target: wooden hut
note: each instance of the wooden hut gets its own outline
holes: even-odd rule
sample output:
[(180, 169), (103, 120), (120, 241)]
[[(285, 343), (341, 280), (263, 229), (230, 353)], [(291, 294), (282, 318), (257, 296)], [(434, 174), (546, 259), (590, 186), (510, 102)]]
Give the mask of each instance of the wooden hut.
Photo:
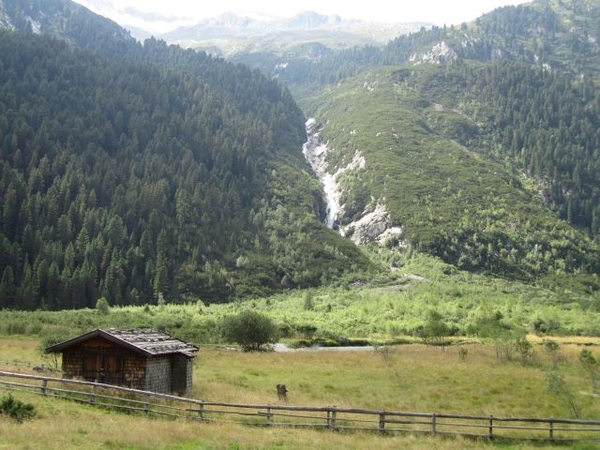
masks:
[(163, 393), (173, 393), (181, 395), (190, 395), (192, 387), (192, 375), (193, 359), (198, 348), (159, 331), (151, 329), (121, 330), (103, 330), (99, 329), (47, 348), (47, 352), (62, 353), (62, 363), (63, 377), (80, 379)]

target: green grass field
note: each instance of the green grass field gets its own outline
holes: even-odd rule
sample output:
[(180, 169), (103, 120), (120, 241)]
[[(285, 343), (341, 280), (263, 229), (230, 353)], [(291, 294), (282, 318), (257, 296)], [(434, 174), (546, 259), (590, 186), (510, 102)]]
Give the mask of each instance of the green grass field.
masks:
[[(386, 278), (355, 286), (291, 292), (281, 295), (228, 304), (169, 304), (66, 311), (0, 311), (0, 370), (32, 372), (30, 367), (39, 363), (52, 364), (38, 350), (51, 338), (67, 339), (96, 328), (154, 327), (202, 346), (195, 361), (193, 396), (208, 401), (260, 404), (276, 404), (276, 383), (287, 384), (290, 405), (348, 407), (352, 408), (510, 417), (600, 418), (600, 400), (593, 393), (593, 380), (578, 360), (582, 350), (587, 349), (600, 361), (596, 298), (576, 288), (550, 289), (451, 270), (437, 259), (415, 255), (403, 261), (400, 269)], [(38, 416), (20, 425), (0, 415), (0, 449), (268, 449), (396, 449), (555, 448), (549, 444), (485, 442), (414, 435), (381, 436), (368, 433), (336, 433), (302, 429), (258, 428), (233, 424), (204, 424), (182, 420), (160, 420), (112, 412), (15, 391), (16, 398), (34, 404)], [(213, 344), (225, 345), (219, 330), (223, 318), (249, 308), (269, 316), (277, 325), (284, 342), (318, 339), (330, 342), (358, 339), (377, 345), (376, 350), (272, 352), (244, 353)], [(424, 330), (433, 311), (437, 313), (453, 336), (444, 337), (451, 345), (442, 348), (424, 345), (418, 330)], [(526, 336), (532, 347), (525, 356), (515, 348), (515, 338)], [(510, 337), (488, 333), (487, 328), (493, 322), (497, 330), (510, 330)], [(557, 352), (549, 352), (545, 343), (550, 338), (559, 345)], [(581, 443), (578, 449), (592, 449), (600, 447)], [(561, 383), (551, 389), (550, 378)], [(8, 392), (0, 386), (0, 398)]]
[[(569, 343), (563, 341), (556, 355), (551, 355), (540, 342), (534, 344), (533, 355), (526, 360), (497, 358), (495, 346), (476, 344), (448, 347), (443, 349), (417, 344), (384, 347), (369, 351), (318, 351), (246, 353), (218, 348), (202, 348), (195, 362), (193, 396), (204, 400), (259, 404), (277, 404), (275, 384), (287, 384), (290, 405), (315, 406), (335, 405), (341, 407), (516, 417), (553, 417), (572, 418), (573, 414), (564, 398), (549, 392), (546, 375), (555, 362), (569, 390), (573, 393), (584, 418), (593, 419), (600, 417), (600, 401), (591, 395), (591, 382), (577, 360), (582, 348), (590, 349), (600, 357), (597, 347), (581, 345), (575, 340)], [(15, 391), (14, 396), (35, 406), (38, 415), (32, 420), (20, 424), (0, 415), (0, 449), (215, 449), (357, 449), (366, 448), (455, 449), (500, 448), (531, 449), (556, 448), (549, 444), (517, 443), (512, 444), (414, 435), (380, 436), (376, 434), (287, 429), (268, 429), (232, 424), (204, 424), (183, 420), (159, 420), (107, 411), (62, 400), (55, 400)], [(0, 361), (39, 362), (38, 339), (26, 337), (0, 338)], [(32, 372), (27, 367), (2, 364), (2, 370)], [(592, 449), (600, 447), (581, 443), (578, 448)], [(0, 398), (9, 391), (0, 387)]]

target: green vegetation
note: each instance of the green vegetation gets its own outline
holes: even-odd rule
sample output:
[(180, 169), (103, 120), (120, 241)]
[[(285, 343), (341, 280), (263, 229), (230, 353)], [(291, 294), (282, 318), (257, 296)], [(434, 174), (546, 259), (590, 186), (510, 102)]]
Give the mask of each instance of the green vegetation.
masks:
[[(547, 374), (553, 364), (553, 357), (546, 351), (543, 342), (530, 337), (532, 345), (530, 360), (525, 364), (517, 357), (510, 359), (498, 357), (493, 346), (470, 342), (439, 348), (416, 344), (379, 347), (375, 350), (348, 352), (325, 351), (273, 352), (242, 352), (216, 348), (202, 348), (195, 361), (193, 396), (207, 400), (252, 404), (274, 404), (277, 400), (275, 385), (283, 382), (287, 385), (289, 405), (353, 407), (357, 408), (521, 417), (574, 417), (572, 409), (561, 391), (552, 391)], [(141, 414), (123, 414), (58, 399), (19, 392), (19, 398), (35, 406), (36, 414), (33, 420), (18, 424), (11, 420), (0, 420), (0, 433), (12, 449), (45, 447), (49, 449), (114, 447), (140, 449), (159, 448), (225, 448), (234, 441), (244, 448), (321, 448), (438, 448), (442, 449), (471, 448), (512, 448), (519, 449), (560, 448), (558, 444), (518, 442), (502, 443), (415, 435), (381, 436), (377, 434), (320, 432), (308, 429), (290, 430), (163, 419), (150, 419)], [(582, 418), (597, 420), (600, 404), (589, 392), (589, 380), (576, 359), (582, 347), (557, 337), (558, 366), (554, 369), (562, 384), (571, 394)], [(16, 348), (24, 360), (35, 359), (36, 340), (29, 338), (0, 339), (0, 359), (12, 359)], [(459, 349), (468, 348), (467, 357), (460, 357)], [(598, 347), (585, 346), (597, 357)], [(580, 343), (599, 342), (589, 339)]]
[[(277, 337), (292, 347), (372, 344), (375, 352), (235, 352), (207, 346), (196, 360), (194, 394), (202, 398), (250, 403), (275, 401), (274, 385), (285, 381), (293, 403), (501, 415), (598, 418), (600, 377), (597, 348), (590, 346), (600, 334), (600, 154), (597, 35), (599, 21), (597, 2), (551, 0), (501, 9), (461, 27), (436, 27), (396, 39), (384, 47), (357, 47), (341, 52), (325, 52), (317, 59), (292, 58), (278, 76), (299, 96), (295, 99), (280, 83), (247, 68), (150, 39), (141, 45), (73, 9), (70, 30), (59, 30), (61, 8), (37, 0), (7, 11), (27, 33), (0, 31), (0, 336), (0, 361), (37, 360), (48, 345), (97, 328), (153, 327), (205, 346), (238, 344), (244, 350), (263, 349)], [(1, 408), (22, 418), (36, 410), (32, 421), (0, 420), (0, 436), (9, 436), (12, 448), (287, 448), (482, 448), (494, 444), (409, 437), (382, 437), (285, 430), (272, 432), (141, 419), (24, 395), (27, 404), (8, 395)], [(320, 189), (300, 151), (305, 138), (304, 116), (296, 101), (316, 116), (330, 149), (330, 168), (344, 167), (358, 151), (366, 160), (365, 169), (344, 172), (340, 179), (344, 212), (339, 224), (346, 227), (377, 203), (386, 204), (392, 224), (402, 227), (403, 236), (359, 248), (319, 222), (326, 212)], [(70, 44), (32, 35), (30, 18), (41, 21), (44, 32), (65, 38)], [(44, 359), (49, 369), (57, 370), (60, 361)], [(21, 336), (37, 336), (39, 341), (23, 343)]]
[(0, 399), (0, 415), (7, 415), (21, 424), (24, 420), (32, 419), (35, 415), (35, 408), (33, 404), (26, 403), (13, 397), (12, 394), (9, 394)]
[(340, 225), (350, 223), (376, 202), (385, 203), (395, 222), (405, 230), (404, 238), (412, 247), (438, 256), (459, 268), (525, 280), (576, 275), (577, 282), (596, 284), (584, 275), (598, 273), (598, 242), (600, 218), (599, 139), (600, 96), (597, 88), (600, 75), (597, 43), (587, 37), (597, 35), (600, 12), (597, 2), (563, 1), (541, 1), (498, 9), (470, 23), (455, 27), (436, 27), (399, 37), (384, 47), (363, 46), (324, 55), (318, 61), (292, 57), (278, 76), (291, 87), (298, 101), (323, 124), (322, 138), (330, 144), (329, 162), (336, 170), (359, 150), (366, 160), (366, 170), (348, 172), (342, 177), (344, 214)]
[[(275, 66), (277, 75), (294, 93), (303, 105), (317, 89), (333, 85), (373, 68), (414, 62), (418, 63), (425, 58), (445, 66), (458, 60), (466, 60), (487, 62), (502, 60), (519, 62), (562, 72), (576, 78), (582, 75), (598, 80), (600, 69), (597, 42), (588, 37), (599, 35), (600, 7), (596, 1), (564, 0), (538, 0), (515, 6), (506, 6), (484, 15), (472, 22), (453, 26), (433, 27), (429, 29), (423, 27), (420, 31), (399, 36), (384, 46), (362, 45), (339, 51), (333, 51), (322, 54), (319, 58), (298, 57), (292, 54), (285, 54), (268, 65), (271, 71)], [(433, 48), (443, 42), (453, 53), (434, 55)], [(253, 65), (252, 53), (244, 56), (244, 62)], [(257, 54), (259, 61), (263, 55)], [(285, 61), (285, 69), (280, 68)]]
[(276, 327), (273, 321), (268, 317), (255, 311), (250, 310), (246, 310), (234, 315), (225, 317), (221, 325), (223, 336), (226, 342), (233, 342), (239, 345), (245, 351), (258, 351), (265, 348), (267, 344), (275, 343), (277, 338), (276, 331)]
[[(598, 291), (596, 274), (599, 270), (600, 248), (589, 233), (568, 225), (559, 216), (569, 214), (568, 209), (553, 211), (538, 192), (527, 186), (528, 180), (548, 176), (546, 167), (560, 159), (565, 168), (559, 177), (562, 181), (550, 190), (566, 192), (563, 182), (569, 184), (571, 206), (578, 195), (586, 201), (577, 203), (589, 212), (578, 217), (591, 227), (590, 218), (599, 212), (596, 197), (600, 181), (597, 177), (597, 128), (591, 126), (599, 112), (584, 113), (585, 103), (575, 101), (571, 90), (559, 88), (566, 80), (556, 75), (553, 79), (539, 71), (506, 64), (481, 66), (470, 64), (456, 64), (448, 67), (428, 65), (388, 68), (367, 72), (332, 89), (322, 96), (315, 116), (325, 124), (321, 136), (330, 144), (329, 162), (337, 168), (358, 151), (367, 161), (364, 169), (347, 172), (340, 180), (344, 191), (340, 202), (346, 206), (339, 223), (343, 226), (350, 223), (368, 207), (378, 202), (386, 205), (395, 224), (402, 227), (404, 241), (413, 248), (433, 254), (461, 269), (486, 272), (513, 279), (530, 280), (579, 273), (584, 284), (587, 272), (591, 291)], [(511, 126), (501, 124), (486, 110), (502, 116), (509, 115), (510, 105), (503, 109), (491, 105), (507, 95), (499, 79), (510, 79), (513, 74), (532, 85), (542, 81), (550, 85), (541, 91), (570, 98), (571, 112), (576, 116), (574, 104), (583, 115), (578, 122), (586, 130), (576, 135), (565, 134), (565, 140), (554, 139), (561, 148), (548, 145), (503, 144), (507, 134), (514, 135)], [(538, 137), (531, 143), (538, 143), (559, 130), (533, 123), (541, 119), (534, 111), (547, 111), (539, 102), (532, 100), (527, 116), (532, 124), (526, 134)], [(568, 176), (580, 164), (586, 164), (595, 175), (585, 175), (586, 182), (578, 187)], [(575, 149), (578, 138), (588, 146), (589, 158), (580, 159)], [(537, 174), (526, 167), (531, 159), (544, 162)], [(521, 129), (523, 125), (514, 115), (508, 122)], [(566, 121), (553, 116), (557, 123)], [(489, 159), (508, 161), (502, 164)], [(547, 155), (552, 150), (555, 159)]]
[(169, 303), (195, 298), (207, 302), (226, 302), (239, 297), (268, 294), (285, 288), (314, 286), (353, 271), (369, 270), (370, 264), (360, 251), (319, 222), (322, 199), (300, 150), (305, 137), (304, 118), (286, 89), (255, 71), (151, 40), (140, 46), (132, 45), (126, 59), (110, 59), (46, 38), (1, 31), (0, 118), (0, 268), (0, 308), (37, 309), (92, 308), (101, 296), (112, 306), (157, 303), (160, 295)]
[(149, 327), (161, 329), (180, 337), (200, 343), (223, 343), (222, 325), (224, 318), (249, 310), (268, 316), (275, 324), (281, 339), (293, 345), (310, 345), (317, 342), (326, 345), (351, 345), (359, 340), (373, 344), (386, 344), (411, 340), (421, 341), (428, 333), (434, 337), (436, 330), (448, 330), (441, 340), (482, 338), (490, 339), (500, 347), (528, 333), (544, 336), (600, 336), (600, 302), (597, 295), (589, 295), (584, 285), (549, 289), (543, 286), (516, 282), (460, 271), (436, 258), (415, 255), (403, 262), (399, 269), (376, 281), (369, 280), (332, 287), (307, 290), (292, 290), (282, 294), (226, 304), (206, 304), (199, 302), (110, 308), (110, 314), (102, 314), (95, 308), (77, 310), (20, 312), (0, 310), (0, 335), (35, 335), (60, 340), (98, 328), (118, 328)]
[[(42, 23), (71, 44), (27, 33), (27, 16), (47, 20), (62, 11), (41, 1), (8, 10), (25, 33), (3, 31), (0, 42), (0, 171), (0, 314), (11, 319), (0, 324), (6, 334), (31, 333), (53, 338), (98, 326), (154, 326), (205, 342), (221, 342), (222, 319), (248, 308), (248, 302), (275, 322), (282, 336), (297, 343), (339, 343), (381, 335), (388, 339), (420, 338), (428, 342), (446, 342), (446, 337), (492, 336), (498, 343), (513, 342), (526, 332), (597, 336), (600, 287), (598, 125), (597, 55), (593, 43), (597, 6), (551, 1), (501, 9), (464, 26), (435, 28), (400, 37), (382, 48), (365, 46), (324, 54), (316, 61), (292, 60), (279, 78), (297, 92), (313, 92), (314, 96), (294, 98), (280, 83), (248, 68), (151, 39), (141, 45), (119, 34), (102, 35), (103, 26), (90, 26), (94, 40), (82, 31), (88, 16), (72, 16), (78, 32), (58, 32), (58, 22)], [(303, 114), (296, 100), (316, 115), (330, 148), (329, 167), (340, 168), (358, 152), (366, 159), (365, 170), (346, 171), (340, 178), (344, 211), (339, 224), (346, 227), (378, 203), (386, 205), (392, 223), (404, 231), (381, 247), (356, 246), (319, 222), (326, 212), (320, 187), (299, 150), (305, 137)], [(32, 321), (8, 309), (39, 310)], [(83, 309), (58, 314), (48, 311)]]
[(589, 349), (585, 349), (581, 351), (579, 356), (579, 360), (583, 368), (587, 374), (590, 380), (592, 388), (592, 393), (598, 393), (600, 388), (600, 362)]

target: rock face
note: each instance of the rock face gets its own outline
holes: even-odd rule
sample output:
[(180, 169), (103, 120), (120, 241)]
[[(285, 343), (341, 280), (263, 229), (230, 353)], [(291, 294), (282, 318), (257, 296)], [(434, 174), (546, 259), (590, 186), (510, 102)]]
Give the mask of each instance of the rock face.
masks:
[(384, 242), (389, 238), (401, 235), (403, 230), (399, 227), (392, 227), (391, 219), (385, 205), (378, 203), (373, 211), (364, 213), (362, 217), (356, 221), (351, 223), (340, 230), (342, 236), (349, 238), (357, 244), (364, 244), (372, 242)]
[(416, 64), (425, 63), (429, 63), (440, 64), (449, 62), (456, 59), (457, 55), (455, 51), (445, 42), (441, 40), (441, 42), (433, 46), (430, 51), (422, 54), (414, 54), (410, 56), (409, 60)]
[[(327, 215), (325, 221), (328, 227), (333, 228), (337, 225), (338, 219), (344, 212), (344, 205), (340, 205), (341, 189), (338, 182), (340, 175), (349, 170), (357, 170), (364, 169), (366, 162), (364, 157), (358, 151), (354, 156), (351, 162), (345, 166), (333, 171), (329, 169), (329, 165), (326, 160), (329, 149), (326, 143), (321, 142), (320, 130), (315, 120), (311, 118), (306, 124), (308, 140), (303, 147), (303, 152), (308, 162), (319, 179), (323, 183), (324, 195), (327, 206)], [(402, 234), (402, 229), (398, 227), (393, 227), (390, 216), (384, 204), (378, 203), (374, 200), (361, 215), (359, 219), (339, 229), (340, 234), (358, 244), (365, 244), (373, 241), (384, 242), (388, 239)]]

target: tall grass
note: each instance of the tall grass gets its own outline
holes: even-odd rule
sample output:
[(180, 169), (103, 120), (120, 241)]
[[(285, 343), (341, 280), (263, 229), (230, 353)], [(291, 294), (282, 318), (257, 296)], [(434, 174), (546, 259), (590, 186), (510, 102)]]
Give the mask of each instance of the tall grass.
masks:
[[(510, 361), (497, 358), (494, 346), (477, 344), (447, 347), (443, 349), (414, 344), (357, 351), (314, 351), (246, 353), (218, 348), (202, 348), (195, 361), (193, 395), (204, 400), (267, 404), (277, 404), (276, 383), (287, 384), (289, 404), (309, 406), (335, 405), (341, 407), (502, 416), (547, 417), (571, 417), (568, 408), (548, 391), (545, 375), (555, 362), (541, 342), (534, 344), (534, 355), (525, 363), (517, 358)], [(379, 436), (367, 433), (334, 433), (321, 431), (253, 428), (230, 424), (205, 424), (180, 420), (160, 420), (106, 411), (61, 400), (54, 400), (14, 391), (15, 398), (34, 404), (37, 414), (33, 420), (20, 425), (0, 417), (0, 449), (44, 448), (48, 450), (77, 448), (86, 449), (301, 449), (363, 448), (458, 449), (495, 448), (495, 444), (457, 439), (432, 438), (425, 436)], [(600, 401), (585, 393), (590, 391), (589, 382), (578, 364), (579, 344), (560, 343), (558, 369), (576, 397), (585, 418), (600, 418)], [(38, 339), (0, 339), (0, 360), (36, 360)], [(553, 446), (521, 443), (512, 447), (521, 449), (548, 448)], [(6, 388), (0, 386), (0, 395), (7, 393)], [(598, 355), (598, 349), (588, 346), (594, 354)]]
[[(570, 411), (562, 407), (559, 401), (547, 391), (546, 373), (552, 366), (551, 356), (540, 345), (535, 349), (532, 357), (524, 363), (516, 354), (512, 362), (498, 358), (492, 346), (475, 344), (468, 346), (466, 355), (461, 355), (457, 347), (442, 349), (413, 344), (397, 346), (389, 350), (338, 352), (328, 350), (290, 353), (243, 353), (212, 349), (201, 350), (195, 368), (194, 395), (205, 400), (257, 403), (277, 403), (276, 386), (279, 382), (287, 385), (289, 401), (301, 405), (353, 407), (372, 409), (505, 416), (542, 417), (570, 417)], [(575, 392), (590, 391), (585, 375), (577, 363), (577, 346), (560, 349), (561, 359), (560, 367)], [(578, 399), (587, 418), (600, 417), (600, 404), (593, 396), (581, 395)]]
[[(115, 449), (140, 450), (302, 450), (310, 449), (319, 450), (341, 449), (358, 450), (369, 448), (384, 450), (410, 449), (415, 450), (435, 449), (443, 450), (499, 448), (494, 444), (483, 441), (474, 441), (458, 438), (448, 439), (417, 435), (380, 436), (372, 433), (343, 433), (323, 431), (269, 428), (259, 428), (230, 424), (207, 424), (183, 420), (149, 419), (142, 416), (133, 416), (109, 412), (65, 401), (47, 399), (19, 393), (19, 397), (26, 401), (35, 403), (38, 414), (34, 420), (21, 424), (0, 418), (0, 448), (14, 450), (38, 449), (53, 450), (77, 449), (82, 450)], [(550, 445), (525, 444), (501, 447), (525, 450), (556, 448)]]

